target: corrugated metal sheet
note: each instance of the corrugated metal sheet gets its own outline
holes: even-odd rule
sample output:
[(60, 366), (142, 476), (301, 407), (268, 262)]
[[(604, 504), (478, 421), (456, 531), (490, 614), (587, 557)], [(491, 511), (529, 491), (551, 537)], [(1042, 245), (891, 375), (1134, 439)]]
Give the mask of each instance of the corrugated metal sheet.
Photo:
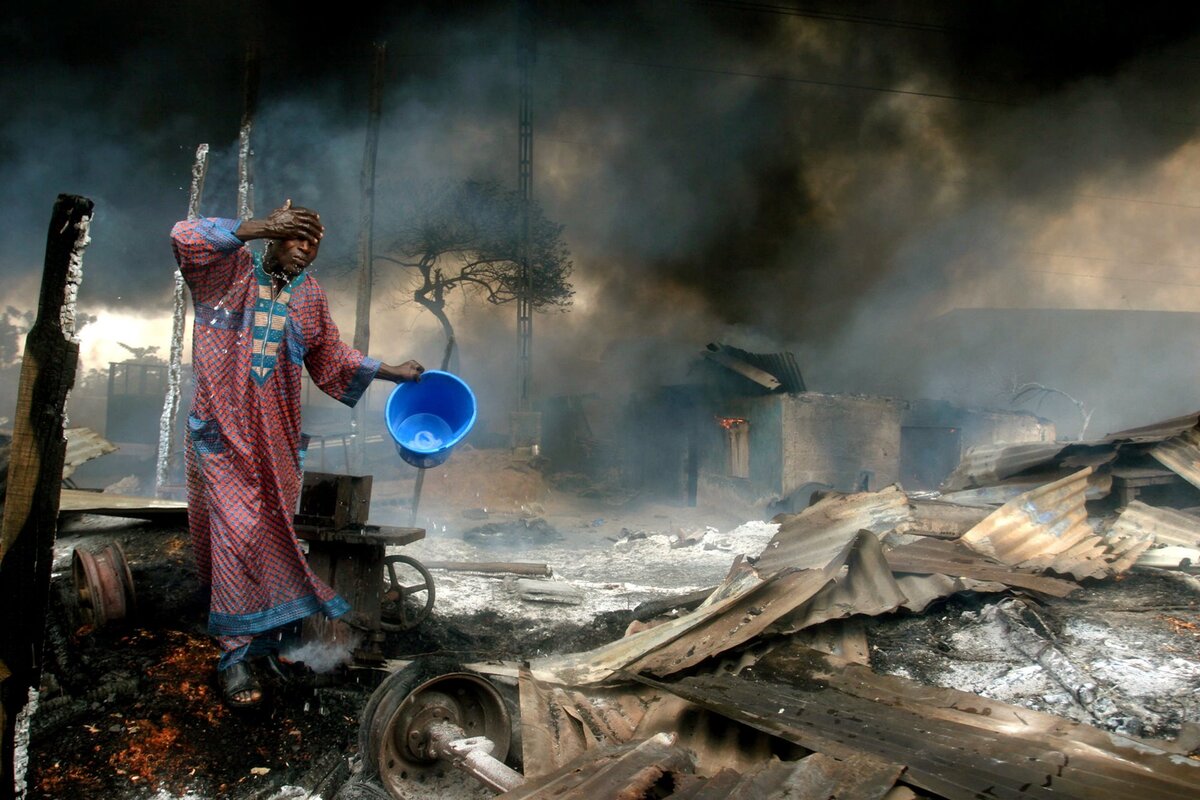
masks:
[(1085, 507), (1085, 491), (1092, 468), (1087, 468), (1075, 474), (1027, 493), (1006, 503), (959, 540), (977, 552), (1009, 566), (1033, 566), (1080, 578), (1106, 574), (1107, 564), (1103, 557), (1106, 549), (1089, 524)]
[(763, 576), (787, 568), (822, 568), (832, 560), (860, 530), (869, 530), (878, 534), (892, 530), (903, 523), (912, 521), (907, 495), (892, 485), (878, 492), (830, 496), (794, 515), (781, 515), (775, 518), (781, 528), (760, 554), (756, 566)]
[(1163, 442), (1150, 451), (1152, 456), (1165, 466), (1178, 474), (1194, 486), (1200, 488), (1200, 430), (1191, 428)]
[(906, 603), (908, 599), (899, 588), (879, 541), (873, 534), (863, 532), (855, 539), (846, 560), (844, 569), (840, 568), (833, 573), (834, 579), (809, 600), (804, 602), (772, 627), (772, 631), (787, 634), (826, 622), (854, 615), (874, 616), (894, 611)]
[(947, 493), (969, 488), (992, 485), (1008, 477), (1051, 462), (1068, 447), (1068, 443), (1056, 442), (1030, 442), (1018, 444), (996, 444), (976, 446), (968, 450), (955, 470), (942, 482), (941, 491)]
[[(859, 616), (846, 619), (834, 620), (798, 631), (791, 635), (791, 640), (801, 645), (836, 656), (850, 662), (869, 665), (869, 646), (864, 622)], [(1006, 588), (1000, 585), (1000, 590)]]
[(586, 752), (553, 773), (527, 781), (524, 785), (496, 797), (506, 800), (595, 800), (599, 798), (644, 797), (658, 784), (673, 785), (675, 775), (691, 774), (694, 770), (692, 758), (686, 750), (676, 744), (674, 735), (662, 733), (644, 740), (614, 747), (606, 747)]
[(911, 518), (897, 526), (899, 532), (915, 532), (959, 536), (969, 530), (984, 519), (990, 513), (990, 509), (939, 500), (910, 500)]
[(1137, 443), (1160, 442), (1175, 436), (1200, 424), (1200, 411), (1190, 414), (1141, 427), (1109, 434), (1100, 441), (1105, 442), (1114, 442), (1127, 441)]
[(1158, 544), (1192, 547), (1200, 547), (1200, 518), (1178, 510), (1151, 506), (1136, 499), (1123, 509), (1109, 531), (1110, 535), (1148, 537)]
[(64, 479), (69, 478), (77, 467), (86, 462), (118, 450), (117, 446), (113, 444), (88, 427), (66, 429), (64, 433), (67, 445), (63, 474)]
[(693, 676), (667, 683), (639, 676), (638, 680), (734, 719), (828, 756), (845, 760), (861, 754), (905, 766), (905, 782), (952, 800), (974, 800), (979, 797), (1037, 798), (1150, 797), (1192, 800), (1200, 783), (1200, 763), (1159, 750), (1151, 745), (1057, 717), (954, 690), (930, 687), (900, 678), (872, 673), (868, 668), (813, 651), (791, 653), (779, 662), (760, 661), (752, 673)]
[(1007, 587), (1019, 587), (1058, 597), (1066, 596), (1080, 587), (1074, 582), (1037, 575), (987, 558), (956, 542), (924, 539), (886, 551), (886, 558), (892, 569), (899, 573), (935, 574), (1003, 584)]
[(879, 614), (898, 608), (907, 601), (894, 580), (875, 535), (866, 531), (858, 533), (821, 569), (775, 570), (766, 580), (746, 564), (737, 565), (705, 604), (688, 614), (583, 653), (547, 657), (531, 661), (531, 677), (546, 683), (585, 686), (609, 680), (618, 670), (647, 671), (664, 676), (690, 667), (753, 639), (771, 627), (777, 632), (789, 632), (853, 614)]
[(757, 384), (769, 392), (782, 391), (782, 385), (780, 381), (768, 372), (750, 364), (723, 351), (706, 351), (702, 354), (710, 360), (728, 369)]
[[(904, 608), (915, 613), (923, 612), (933, 601), (961, 592), (968, 591), (991, 593), (1007, 591), (1010, 587), (1001, 583), (975, 580), (970, 578), (956, 577), (936, 573), (927, 575), (906, 573), (895, 575), (898, 586), (907, 598)], [(822, 648), (814, 648), (827, 652)]]
[[(961, 505), (983, 507), (992, 507), (1002, 505), (1020, 495), (1044, 485), (1068, 476), (1077, 471), (1077, 467), (1070, 470), (1057, 471), (1052, 473), (1026, 477), (1010, 478), (989, 486), (950, 492), (941, 497), (944, 501)], [(1112, 490), (1113, 478), (1111, 472), (1106, 470), (1102, 472), (1095, 472), (1090, 476), (1084, 499), (1090, 501), (1099, 500), (1108, 496)]]
[(709, 344), (709, 352), (714, 347), (774, 376), (780, 383), (781, 388), (784, 392), (795, 393), (806, 391), (806, 386), (800, 370), (793, 354), (789, 352), (770, 354), (751, 353), (728, 345)]

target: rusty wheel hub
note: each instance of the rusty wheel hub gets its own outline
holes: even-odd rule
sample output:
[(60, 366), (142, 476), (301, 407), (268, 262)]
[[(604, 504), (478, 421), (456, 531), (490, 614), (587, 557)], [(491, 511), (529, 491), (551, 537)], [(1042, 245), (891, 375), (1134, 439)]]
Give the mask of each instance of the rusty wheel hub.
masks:
[(133, 581), (123, 549), (117, 542), (109, 542), (94, 552), (79, 546), (74, 550), (72, 571), (82, 620), (96, 628), (100, 628), (111, 622), (123, 620), (137, 609)]
[(432, 725), (447, 722), (460, 727), (467, 736), (487, 736), (495, 745), (493, 756), (502, 761), (507, 754), (511, 738), (511, 720), (505, 703), (495, 688), (482, 676), (464, 671), (434, 677), (413, 688), (411, 683), (401, 680), (381, 685), (384, 696), (374, 699), (368, 706), (371, 718), (363, 720), (366, 731), (365, 743), (372, 752), (365, 754), (368, 763), (376, 765), (382, 783), (392, 797), (405, 798), (404, 784), (408, 780), (442, 767), (432, 751), (429, 732)]

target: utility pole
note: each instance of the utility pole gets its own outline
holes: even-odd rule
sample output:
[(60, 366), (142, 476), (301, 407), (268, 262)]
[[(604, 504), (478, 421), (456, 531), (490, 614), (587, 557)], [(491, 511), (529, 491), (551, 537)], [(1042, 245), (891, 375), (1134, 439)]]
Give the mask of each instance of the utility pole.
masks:
[[(375, 201), (375, 178), (382, 105), (383, 84), (386, 62), (386, 43), (374, 43), (373, 48), (373, 65), (368, 107), (368, 117), (363, 162), (360, 175), (360, 188), (362, 196), (359, 236), (359, 270), (353, 347), (364, 354), (368, 353), (370, 338), (370, 312), (373, 282), (373, 232)], [(353, 468), (357, 470), (364, 468), (366, 457), (366, 416), (367, 400), (364, 396), (350, 413), (354, 435), (352, 441)]]
[(518, 387), (517, 410), (523, 412), (532, 411), (531, 393), (532, 375), (531, 349), (532, 345), (532, 291), (530, 205), (532, 201), (533, 139), (530, 81), (530, 74), (534, 53), (533, 17), (530, 0), (518, 0), (517, 13), (517, 54), (519, 73), (519, 122), (518, 187), (521, 204), (521, 220), (520, 257), (521, 279), (517, 302), (518, 368), (519, 383)]
[(518, 189), (521, 206), (521, 226), (519, 248), (520, 270), (520, 284), (517, 296), (518, 377), (516, 407), (511, 419), (513, 452), (518, 455), (536, 457), (540, 444), (540, 416), (533, 409), (533, 372), (532, 357), (533, 309), (533, 275), (531, 229), (531, 206), (533, 199), (533, 128), (531, 104), (531, 72), (535, 54), (535, 36), (532, 0), (517, 0), (516, 17), (517, 57), (519, 77), (518, 162)]

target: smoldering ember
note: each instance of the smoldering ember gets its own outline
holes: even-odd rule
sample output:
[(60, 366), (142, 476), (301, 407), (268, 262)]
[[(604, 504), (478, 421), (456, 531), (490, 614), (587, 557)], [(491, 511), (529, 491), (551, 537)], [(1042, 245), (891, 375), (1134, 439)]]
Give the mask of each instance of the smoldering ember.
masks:
[(1193, 364), (1200, 308), (1200, 10), (1156, 0), (1140, 3), (628, 1), (596, 4), (526, 0), (309, 7), (271, 3), (84, 4), (9, 11), (1, 25), (0, 235), (0, 605), (0, 798), (311, 800), (533, 798), (1192, 798), (1200, 795), (1200, 373)]

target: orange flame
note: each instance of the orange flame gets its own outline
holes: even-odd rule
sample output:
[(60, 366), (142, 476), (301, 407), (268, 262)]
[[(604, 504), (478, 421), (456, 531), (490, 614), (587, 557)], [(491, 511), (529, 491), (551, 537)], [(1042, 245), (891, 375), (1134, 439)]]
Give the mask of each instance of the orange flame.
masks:
[(722, 417), (718, 416), (714, 418), (720, 426), (727, 430), (731, 430), (736, 427), (747, 423), (748, 419), (737, 417)]

